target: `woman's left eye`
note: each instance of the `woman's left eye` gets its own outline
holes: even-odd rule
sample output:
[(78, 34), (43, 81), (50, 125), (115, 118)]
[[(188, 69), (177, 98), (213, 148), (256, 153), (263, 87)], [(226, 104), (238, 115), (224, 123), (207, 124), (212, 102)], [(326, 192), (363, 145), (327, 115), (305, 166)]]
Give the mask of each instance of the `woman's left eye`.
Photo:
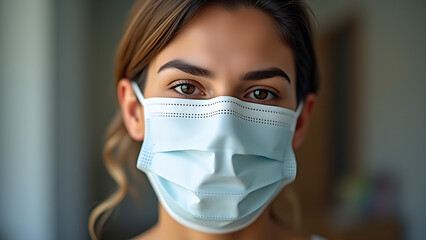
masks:
[(194, 84), (188, 83), (180, 83), (178, 84), (173, 86), (169, 89), (173, 89), (177, 92), (183, 95), (195, 95), (200, 94), (202, 93), (200, 89), (196, 86)]
[(251, 92), (247, 95), (248, 97), (256, 100), (265, 101), (272, 100), (275, 96), (275, 94), (270, 91), (266, 89), (257, 89)]

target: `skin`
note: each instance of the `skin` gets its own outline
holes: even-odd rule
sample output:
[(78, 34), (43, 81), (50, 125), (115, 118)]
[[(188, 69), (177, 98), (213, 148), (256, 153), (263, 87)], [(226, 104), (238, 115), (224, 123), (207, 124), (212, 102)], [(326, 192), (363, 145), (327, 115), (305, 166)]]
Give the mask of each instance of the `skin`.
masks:
[[(179, 33), (149, 64), (146, 84), (144, 92), (145, 98), (156, 97), (173, 97), (205, 99), (221, 96), (233, 96), (245, 101), (277, 106), (296, 110), (296, 72), (293, 51), (288, 45), (279, 39), (274, 20), (269, 16), (256, 8), (246, 7), (230, 12), (219, 6), (208, 6), (203, 9), (183, 27)], [(306, 239), (274, 221), (268, 207), (254, 223), (239, 231), (226, 234), (207, 234), (193, 230), (181, 225), (169, 216), (160, 203), (159, 214), (159, 222), (152, 228), (135, 239), (202, 239), (206, 240), (211, 239)], [(118, 97), (125, 125), (131, 137), (138, 141), (142, 141), (144, 137), (144, 126), (143, 107), (138, 101), (132, 89), (128, 79), (122, 79), (117, 85)], [(304, 101), (304, 107), (298, 120), (292, 144), (293, 148), (297, 149), (301, 144), (306, 133), (312, 113), (315, 101), (315, 94), (309, 94)], [(165, 68), (159, 71), (162, 66), (171, 61), (177, 59), (210, 71), (212, 76), (195, 76), (175, 68)], [(258, 80), (241, 80), (240, 76), (248, 72), (269, 69), (273, 67), (278, 68), (287, 74), (289, 80), (281, 76), (277, 76)]]

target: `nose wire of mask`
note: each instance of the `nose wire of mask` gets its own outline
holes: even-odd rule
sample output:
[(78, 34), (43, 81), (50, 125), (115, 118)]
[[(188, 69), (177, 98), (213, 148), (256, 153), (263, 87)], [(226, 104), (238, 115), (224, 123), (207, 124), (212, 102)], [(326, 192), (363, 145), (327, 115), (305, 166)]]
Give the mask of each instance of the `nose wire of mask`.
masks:
[(145, 138), (137, 162), (137, 167), (147, 174), (148, 178), (162, 205), (172, 218), (184, 226), (203, 232), (217, 234), (240, 230), (253, 222), (281, 190), (286, 185), (293, 181), (296, 175), (296, 163), (291, 144), (295, 126), (304, 104), (299, 104), (296, 112), (285, 108), (245, 102), (233, 97), (223, 96), (205, 100), (174, 98), (144, 98), (137, 84), (132, 81), (132, 86), (139, 101), (144, 105), (145, 129)]

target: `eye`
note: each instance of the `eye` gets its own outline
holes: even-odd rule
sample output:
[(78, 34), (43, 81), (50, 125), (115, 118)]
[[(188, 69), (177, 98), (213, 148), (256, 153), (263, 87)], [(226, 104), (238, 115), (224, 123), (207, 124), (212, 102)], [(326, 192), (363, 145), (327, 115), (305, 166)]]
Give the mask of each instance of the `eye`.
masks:
[(272, 100), (276, 95), (270, 91), (266, 89), (257, 89), (255, 90), (254, 90), (248, 94), (248, 97), (256, 100), (260, 100), (265, 101)]
[(188, 84), (183, 84), (175, 88), (177, 91), (183, 94), (193, 94), (195, 92), (196, 88), (194, 85)]
[(178, 93), (184, 95), (203, 95), (203, 94), (199, 87), (196, 86), (196, 85), (189, 82), (184, 81), (180, 81), (175, 83), (169, 88), (174, 90)]

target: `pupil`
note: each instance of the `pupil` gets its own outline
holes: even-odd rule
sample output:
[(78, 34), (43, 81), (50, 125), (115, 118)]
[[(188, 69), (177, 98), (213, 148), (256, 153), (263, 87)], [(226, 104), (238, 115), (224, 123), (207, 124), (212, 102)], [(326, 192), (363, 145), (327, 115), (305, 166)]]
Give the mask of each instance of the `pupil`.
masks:
[(264, 99), (268, 96), (268, 92), (265, 90), (255, 90), (254, 93), (254, 97), (257, 99), (263, 100)]
[(188, 94), (192, 94), (195, 90), (195, 86), (187, 84), (183, 84), (182, 86), (181, 84), (181, 89), (183, 93)]

